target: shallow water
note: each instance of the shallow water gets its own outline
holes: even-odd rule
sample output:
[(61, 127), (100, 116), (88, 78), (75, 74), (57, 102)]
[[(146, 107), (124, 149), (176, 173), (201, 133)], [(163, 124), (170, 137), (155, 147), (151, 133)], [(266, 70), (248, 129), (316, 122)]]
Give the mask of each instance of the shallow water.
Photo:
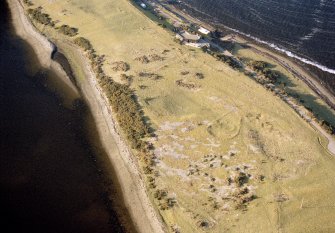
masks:
[(218, 24), (222, 24), (267, 42), (286, 51), (289, 56), (291, 51), (300, 58), (307, 59), (313, 66), (317, 63), (323, 71), (330, 71), (335, 73), (335, 1), (331, 0), (309, 0), (305, 1), (289, 0), (224, 0), (181, 0), (181, 7), (184, 8), (199, 17)]
[(62, 94), (56, 94), (45, 88), (45, 78), (55, 78), (53, 72), (41, 72), (37, 75), (33, 76), (29, 74), (27, 67), (34, 58), (26, 56), (32, 52), (26, 43), (10, 33), (9, 16), (6, 1), (0, 1), (0, 190), (1, 232), (100, 232), (123, 232), (115, 213), (106, 201), (103, 182), (103, 178), (99, 175), (94, 153), (85, 132), (85, 128), (83, 119), (87, 113), (77, 108), (66, 108), (60, 98)]

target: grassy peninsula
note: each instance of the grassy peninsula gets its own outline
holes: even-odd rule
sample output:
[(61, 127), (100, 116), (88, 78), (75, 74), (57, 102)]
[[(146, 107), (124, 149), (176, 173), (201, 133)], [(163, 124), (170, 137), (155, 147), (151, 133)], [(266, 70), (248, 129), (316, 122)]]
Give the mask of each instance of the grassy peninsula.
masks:
[[(139, 169), (150, 201), (142, 206), (153, 204), (156, 213), (141, 216), (152, 222), (157, 218), (166, 232), (335, 232), (335, 195), (335, 159), (327, 149), (327, 138), (306, 121), (302, 119), (292, 107), (275, 93), (265, 88), (245, 73), (233, 68), (226, 63), (198, 49), (187, 47), (174, 41), (174, 33), (151, 20), (129, 0), (60, 0), (56, 1), (32, 0), (24, 6), (37, 29), (60, 47), (72, 66), (79, 82), (85, 82), (89, 75), (93, 76), (100, 92), (94, 92), (94, 95), (104, 94), (107, 98), (121, 138), (125, 139), (128, 150), (116, 142), (120, 154), (134, 163), (126, 169)], [(299, 93), (302, 103), (307, 103), (317, 114), (328, 117), (327, 122), (334, 122), (334, 112), (301, 81), (293, 77), (279, 64), (246, 47), (236, 48), (235, 54), (242, 60), (266, 61), (272, 70), (284, 74), (274, 78), (284, 79), (287, 91)], [(134, 217), (142, 215), (139, 209), (133, 208), (131, 199), (135, 196), (128, 192), (125, 196)], [(161, 232), (156, 228), (140, 228), (141, 232)], [(116, 167), (122, 163), (120, 159), (112, 163)], [(85, 67), (92, 72), (84, 73), (80, 67)], [(258, 69), (260, 63), (249, 63)]]

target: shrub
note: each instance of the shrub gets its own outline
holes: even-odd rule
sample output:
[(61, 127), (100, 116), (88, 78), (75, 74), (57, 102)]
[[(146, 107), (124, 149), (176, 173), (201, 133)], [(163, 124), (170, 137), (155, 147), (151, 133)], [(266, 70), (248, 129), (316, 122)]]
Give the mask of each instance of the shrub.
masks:
[(28, 13), (32, 18), (33, 19), (39, 23), (43, 24), (44, 25), (54, 26), (55, 25), (54, 23), (49, 16), (50, 15), (41, 12), (41, 8), (36, 8), (34, 9), (28, 9)]
[(145, 149), (148, 144), (141, 140), (141, 139), (149, 135), (149, 129), (146, 125), (144, 121), (142, 116), (142, 112), (139, 105), (136, 100), (135, 96), (132, 90), (126, 85), (115, 82), (110, 78), (104, 77), (99, 80), (101, 86), (105, 92), (116, 114), (116, 117), (120, 126), (123, 130), (127, 138), (131, 143), (132, 147), (135, 149)]
[(234, 69), (238, 69), (242, 68), (242, 65), (234, 58), (233, 57), (222, 54), (219, 54), (215, 57), (217, 57), (217, 59), (224, 62), (230, 66)]
[(329, 134), (335, 134), (335, 127), (328, 122), (324, 120), (322, 120), (321, 119), (320, 124), (324, 130), (325, 129)]
[(264, 69), (269, 68), (270, 64), (266, 62), (262, 61), (251, 61), (249, 65), (256, 71), (263, 71)]
[(147, 56), (143, 55), (145, 56), (138, 57), (134, 59), (137, 61), (140, 61), (141, 63), (146, 64), (150, 62)]
[(67, 25), (63, 25), (57, 30), (60, 32), (64, 34), (65, 35), (72, 37), (78, 34), (78, 29), (76, 28), (71, 27)]
[(164, 58), (156, 54), (152, 54), (150, 55), (149, 56), (151, 61), (163, 61), (164, 59)]
[(275, 83), (280, 77), (281, 76), (279, 72), (274, 70), (270, 69), (270, 64), (266, 62), (262, 61), (253, 61), (249, 63), (249, 66), (255, 71), (262, 75), (262, 77), (257, 77), (256, 79), (259, 83), (264, 84)]
[[(96, 56), (90, 42), (86, 39), (82, 37), (78, 37), (73, 41), (78, 45), (85, 50), (89, 50), (88, 56), (90, 57), (93, 69), (97, 77), (99, 83), (115, 113), (117, 121), (126, 138), (133, 149), (137, 149), (139, 151), (146, 152), (150, 149), (150, 145), (142, 139), (150, 135), (150, 129), (144, 120), (143, 113), (132, 89), (128, 85), (117, 83), (107, 76), (102, 69), (101, 64), (104, 60), (104, 56)], [(149, 165), (144, 168), (144, 174), (151, 174), (152, 170)], [(128, 64), (121, 62), (125, 64), (129, 70)]]
[(240, 173), (236, 176), (235, 176), (234, 180), (237, 185), (237, 186), (241, 187), (243, 184), (247, 183), (249, 179), (247, 175), (243, 172), (238, 172)]
[(85, 51), (90, 50), (92, 49), (92, 45), (91, 45), (90, 41), (85, 38), (81, 37), (79, 37), (75, 39), (74, 42), (76, 44), (85, 50)]
[(160, 200), (167, 196), (168, 192), (167, 194), (167, 191), (158, 189), (159, 190), (156, 190), (155, 194), (154, 192), (154, 197), (159, 200)]
[(129, 65), (126, 62), (120, 61), (116, 62), (115, 62), (111, 65), (113, 65), (112, 69), (114, 70), (112, 71), (118, 72), (116, 71), (121, 71), (125, 72), (129, 70), (130, 69)]
[(204, 79), (204, 75), (201, 73), (197, 73), (195, 74), (196, 78), (200, 79)]
[(28, 6), (32, 6), (34, 4), (29, 0), (25, 0), (22, 2)]
[(158, 80), (162, 78), (163, 77), (159, 75), (154, 73), (141, 72), (137, 75), (139, 75), (139, 77), (152, 79), (154, 80)]
[(125, 82), (127, 85), (130, 85), (132, 81), (132, 77), (133, 76), (127, 75), (123, 73), (123, 74), (120, 75), (121, 81)]

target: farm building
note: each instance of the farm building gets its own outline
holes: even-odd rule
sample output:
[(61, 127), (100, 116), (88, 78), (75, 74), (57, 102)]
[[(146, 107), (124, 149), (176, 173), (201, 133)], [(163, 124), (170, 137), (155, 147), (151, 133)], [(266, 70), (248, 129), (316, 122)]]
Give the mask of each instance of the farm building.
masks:
[(178, 34), (176, 34), (176, 38), (182, 42), (186, 45), (198, 48), (207, 47), (211, 46), (208, 43), (203, 40), (202, 40), (200, 36), (196, 34), (192, 34), (186, 31), (183, 31)]
[(202, 33), (201, 34), (207, 35), (211, 32), (210, 31), (202, 27), (201, 26), (198, 30), (198, 32)]

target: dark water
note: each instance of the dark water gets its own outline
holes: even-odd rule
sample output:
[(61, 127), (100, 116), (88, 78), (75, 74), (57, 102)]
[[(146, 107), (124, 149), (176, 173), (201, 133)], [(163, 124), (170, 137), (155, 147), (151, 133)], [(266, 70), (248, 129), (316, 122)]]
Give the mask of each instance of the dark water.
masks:
[(62, 104), (59, 98), (45, 88), (37, 77), (30, 77), (25, 67), (33, 57), (26, 57), (32, 51), (27, 44), (10, 33), (9, 16), (6, 1), (1, 0), (0, 5), (0, 190), (1, 232), (51, 232), (55, 233), (78, 232), (96, 233), (111, 232), (124, 232), (114, 212), (106, 201), (103, 180), (97, 171), (97, 167), (94, 161), (95, 154), (93, 153), (86, 137), (82, 119), (85, 115), (83, 111), (67, 109)]
[(303, 62), (314, 66), (326, 72), (335, 74), (335, 0), (181, 0), (181, 7), (200, 17), (216, 24), (222, 24), (259, 39), (267, 43), (272, 47), (280, 50), (290, 56), (294, 57)]

